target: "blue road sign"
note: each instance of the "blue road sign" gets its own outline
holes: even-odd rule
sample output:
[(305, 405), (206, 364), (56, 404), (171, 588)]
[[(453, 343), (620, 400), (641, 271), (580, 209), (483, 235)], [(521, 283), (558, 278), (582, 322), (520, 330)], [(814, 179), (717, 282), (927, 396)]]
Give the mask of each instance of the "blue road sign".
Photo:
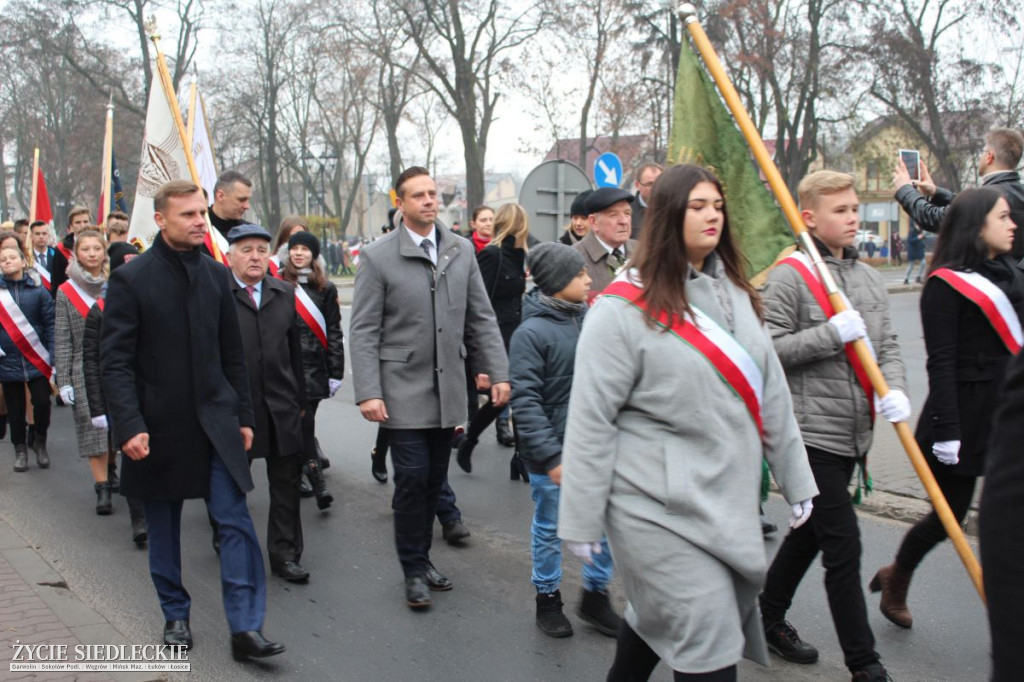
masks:
[(594, 176), (596, 184), (600, 187), (619, 187), (623, 178), (622, 167), (622, 162), (616, 154), (610, 152), (606, 152), (598, 157), (595, 162), (594, 171)]

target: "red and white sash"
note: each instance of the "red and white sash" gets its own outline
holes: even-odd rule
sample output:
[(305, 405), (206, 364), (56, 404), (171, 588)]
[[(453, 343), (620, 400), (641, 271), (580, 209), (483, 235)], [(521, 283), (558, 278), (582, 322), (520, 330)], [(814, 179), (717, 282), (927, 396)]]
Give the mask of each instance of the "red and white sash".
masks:
[[(743, 401), (760, 434), (763, 438), (762, 408), (764, 387), (764, 379), (760, 368), (746, 349), (742, 347), (730, 333), (719, 325), (709, 316), (691, 304), (691, 313), (683, 317), (677, 316), (669, 329), (675, 335), (700, 354), (709, 362), (725, 384)], [(622, 299), (641, 310), (647, 311), (646, 303), (642, 299), (643, 290), (637, 285), (636, 270), (622, 273), (602, 292), (602, 296), (610, 296)], [(656, 319), (660, 325), (668, 327), (666, 314), (662, 312)]]
[[(795, 269), (805, 282), (827, 318), (834, 316), (835, 312), (824, 286), (821, 282), (810, 259), (802, 251), (796, 251), (779, 262)], [(874, 390), (864, 366), (850, 342), (844, 345), (844, 351), (858, 382), (866, 396), (872, 419), (875, 417), (875, 395)], [(874, 355), (869, 338), (863, 337), (866, 342)], [(847, 307), (852, 310), (852, 304), (847, 300)]]
[(268, 270), (269, 268), (269, 273), (272, 277), (279, 278), (280, 265), (280, 261), (277, 256), (273, 256), (269, 258)]
[(42, 373), (46, 379), (50, 379), (53, 371), (50, 362), (50, 355), (33, 328), (7, 288), (1, 288), (0, 293), (0, 324), (25, 358)]
[(51, 276), (50, 271), (43, 266), (36, 260), (34, 267), (36, 271), (40, 276), (43, 287), (48, 290), (51, 288)]
[(939, 268), (929, 276), (938, 277), (979, 307), (995, 331), (1011, 354), (1017, 354), (1024, 345), (1024, 333), (1019, 319), (1010, 301), (1004, 292), (986, 277), (976, 272), (957, 271), (947, 268)]
[(63, 241), (58, 241), (55, 248), (63, 254), (69, 264), (71, 262), (73, 257), (71, 251), (64, 245)]
[(97, 299), (91, 296), (80, 287), (71, 279), (69, 279), (59, 287), (59, 291), (62, 291), (83, 318), (87, 317), (89, 312), (93, 305), (97, 303)]
[(296, 284), (295, 288), (296, 294), (296, 309), (299, 315), (308, 326), (324, 348), (327, 349), (328, 345), (326, 321), (322, 313), (301, 285)]

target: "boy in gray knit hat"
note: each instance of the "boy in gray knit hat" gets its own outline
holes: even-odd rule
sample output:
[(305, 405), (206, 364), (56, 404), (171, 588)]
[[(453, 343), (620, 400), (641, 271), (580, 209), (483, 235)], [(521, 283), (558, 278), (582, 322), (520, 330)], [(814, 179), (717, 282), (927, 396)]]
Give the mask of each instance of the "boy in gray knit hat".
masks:
[[(513, 334), (510, 344), (510, 375), (512, 386), (512, 405), (521, 456), (528, 467), (535, 509), (532, 527), (532, 581), (536, 589), (536, 624), (546, 634), (555, 638), (573, 635), (572, 625), (563, 613), (560, 591), (561, 573), (561, 543), (557, 537), (558, 509), (562, 468), (561, 453), (573, 376), (576, 346), (586, 308), (591, 279), (587, 273), (582, 255), (573, 248), (560, 243), (544, 243), (532, 248), (527, 258), (527, 265), (537, 287), (524, 300), (522, 322)], [(622, 620), (611, 607), (607, 592), (613, 568), (606, 541), (602, 539), (602, 551), (583, 567), (584, 590), (576, 614), (603, 634), (615, 637)]]

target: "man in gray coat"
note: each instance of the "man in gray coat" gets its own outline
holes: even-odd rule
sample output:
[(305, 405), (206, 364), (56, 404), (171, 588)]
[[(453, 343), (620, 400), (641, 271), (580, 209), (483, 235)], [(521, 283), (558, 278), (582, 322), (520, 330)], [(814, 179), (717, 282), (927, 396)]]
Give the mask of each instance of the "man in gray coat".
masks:
[(466, 420), (465, 377), (467, 357), (480, 387), (490, 386), (493, 403), (499, 407), (509, 401), (508, 363), (500, 333), (478, 268), (472, 243), (437, 225), (437, 186), (423, 167), (411, 167), (401, 174), (395, 186), (402, 221), (398, 228), (363, 249), (356, 278), (350, 332), (355, 401), (365, 419), (384, 425), (390, 432), (395, 488), (393, 500), (396, 546), (406, 580), (406, 602), (413, 609), (431, 605), (429, 590), (448, 591), (453, 584), (432, 565), (429, 555), (433, 521), (441, 488), (447, 474), (454, 428)]
[(584, 209), (588, 215), (590, 230), (574, 247), (583, 255), (587, 272), (592, 281), (590, 296), (592, 300), (610, 284), (618, 271), (632, 255), (638, 243), (630, 237), (632, 228), (633, 195), (622, 189), (604, 187), (592, 192), (585, 201)]

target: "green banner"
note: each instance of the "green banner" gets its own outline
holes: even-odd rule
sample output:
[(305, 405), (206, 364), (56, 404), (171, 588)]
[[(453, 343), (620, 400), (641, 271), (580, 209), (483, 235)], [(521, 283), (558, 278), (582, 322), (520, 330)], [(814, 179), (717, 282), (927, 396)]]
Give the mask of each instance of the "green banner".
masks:
[(715, 86), (685, 39), (681, 50), (668, 155), (669, 164), (692, 163), (706, 167), (715, 173), (723, 185), (730, 226), (752, 268), (751, 276), (770, 266), (780, 252), (794, 243), (794, 239), (782, 213), (761, 177), (746, 142), (721, 99)]

